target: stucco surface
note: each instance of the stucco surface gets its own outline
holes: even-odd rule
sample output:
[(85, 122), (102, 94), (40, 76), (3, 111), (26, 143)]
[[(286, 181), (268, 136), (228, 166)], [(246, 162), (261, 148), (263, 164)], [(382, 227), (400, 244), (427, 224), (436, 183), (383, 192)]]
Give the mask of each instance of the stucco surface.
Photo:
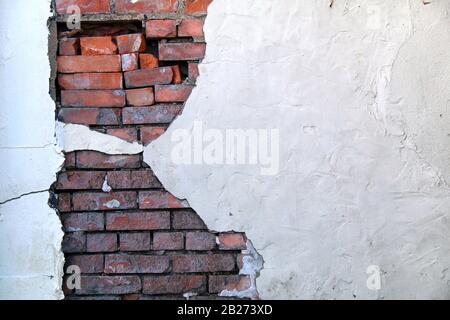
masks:
[[(200, 67), (201, 77), (183, 112), (163, 136), (146, 148), (144, 157), (167, 189), (181, 199), (186, 199), (213, 231), (245, 231), (265, 263), (256, 286), (262, 298), (351, 299), (450, 298), (449, 180), (450, 72), (450, 2), (436, 0), (427, 5), (419, 0), (336, 0), (331, 9), (328, 1), (279, 0), (214, 0), (209, 9), (206, 25), (207, 55)], [(193, 121), (200, 121), (208, 129), (280, 129), (280, 171), (273, 176), (261, 175), (260, 167), (247, 165), (176, 165), (171, 158), (173, 133), (184, 128), (193, 136)], [(381, 290), (373, 291), (368, 289), (366, 269), (373, 264), (381, 268)]]

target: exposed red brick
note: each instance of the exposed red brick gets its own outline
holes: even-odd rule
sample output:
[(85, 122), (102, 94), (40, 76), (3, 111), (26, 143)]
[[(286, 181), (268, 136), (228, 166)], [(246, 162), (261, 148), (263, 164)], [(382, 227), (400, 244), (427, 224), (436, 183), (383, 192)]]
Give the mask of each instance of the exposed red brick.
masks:
[(159, 66), (159, 60), (154, 55), (145, 53), (147, 54), (140, 54), (139, 57), (140, 61), (140, 65), (141, 69), (149, 69), (158, 68)]
[(186, 0), (185, 11), (186, 14), (203, 14), (201, 15), (207, 14), (207, 10), (209, 5), (212, 1), (213, 0)]
[(182, 82), (182, 76), (181, 71), (179, 66), (178, 65), (176, 66), (172, 66), (173, 72), (173, 81), (171, 81), (175, 84), (181, 84)]
[(167, 129), (164, 127), (141, 127), (140, 130), (141, 142), (145, 145), (146, 145), (160, 137)]
[(136, 168), (140, 167), (140, 159), (139, 155), (108, 155), (93, 151), (81, 151), (77, 153), (77, 168), (102, 169), (131, 168)]
[(88, 125), (115, 125), (119, 124), (120, 114), (120, 109), (110, 109), (102, 108), (98, 109), (84, 108), (61, 108), (58, 114), (58, 120), (67, 123), (79, 124)]
[(78, 6), (82, 14), (106, 13), (110, 12), (110, 4), (109, 0), (56, 0), (56, 9), (57, 13), (62, 14), (73, 14), (73, 11), (69, 10), (70, 6)]
[(67, 232), (84, 231), (100, 231), (104, 229), (104, 218), (102, 213), (95, 213), (91, 212), (89, 213), (75, 213), (65, 214), (61, 216), (62, 223), (65, 231)]
[(66, 258), (66, 266), (74, 265), (80, 267), (82, 274), (101, 273), (103, 272), (103, 255), (95, 254), (97, 255), (73, 255)]
[(119, 13), (172, 13), (176, 12), (177, 6), (177, 0), (142, 0), (138, 1), (126, 0), (116, 0), (116, 12)]
[(187, 204), (183, 201), (177, 199), (167, 191), (153, 190), (155, 191), (145, 191), (139, 192), (139, 209), (154, 209), (175, 208), (182, 208), (187, 207)]
[(235, 268), (235, 259), (233, 255), (208, 254), (203, 254), (199, 255), (182, 255), (173, 257), (173, 272), (179, 273), (190, 272), (220, 272), (233, 271)]
[(170, 265), (170, 261), (169, 257), (165, 256), (134, 255), (120, 254), (116, 254), (112, 255), (105, 255), (105, 273), (119, 273), (123, 274), (132, 273), (145, 273), (149, 274), (154, 273), (163, 273), (168, 270)]
[(85, 235), (81, 232), (76, 232), (74, 233), (66, 233), (64, 236), (62, 243), (62, 251), (65, 253), (74, 253), (83, 252), (85, 251), (86, 243), (86, 239)]
[(211, 250), (215, 248), (216, 246), (216, 235), (209, 232), (190, 232), (186, 233), (186, 250)]
[(136, 192), (113, 192), (109, 193), (83, 192), (73, 194), (72, 198), (73, 204), (73, 210), (78, 211), (95, 211), (100, 210), (104, 211), (111, 210), (134, 209), (138, 206), (136, 202), (137, 198)]
[(204, 35), (203, 29), (204, 25), (204, 19), (184, 19), (180, 24), (178, 28), (178, 36), (183, 37), (203, 37)]
[(155, 188), (159, 188), (163, 187), (151, 170), (142, 170), (140, 171), (116, 171), (108, 173), (108, 183), (113, 190), (122, 189), (134, 189)]
[(153, 250), (182, 250), (184, 247), (184, 237), (183, 233), (179, 232), (157, 232), (153, 234)]
[(76, 161), (75, 152), (65, 153), (65, 159), (64, 168), (68, 169), (69, 168), (74, 168), (76, 165)]
[(119, 213), (115, 213), (107, 214), (106, 219), (106, 230), (137, 230), (161, 230), (170, 228), (170, 216), (169, 212), (160, 211), (162, 212), (141, 212)]
[(196, 293), (200, 293), (206, 291), (206, 277), (202, 275), (174, 275), (172, 276), (154, 276), (144, 277), (143, 284), (143, 292), (146, 294), (179, 294), (189, 292)]
[(146, 232), (147, 233), (122, 233), (119, 235), (120, 241), (120, 251), (147, 251), (151, 249), (151, 240), (150, 233)]
[(61, 89), (72, 90), (101, 90), (106, 89), (106, 90), (123, 89), (123, 77), (121, 73), (79, 73), (77, 74), (60, 74), (58, 77), (58, 82)]
[(82, 55), (111, 55), (117, 53), (117, 45), (113, 41), (111, 36), (106, 36), (104, 37), (84, 37), (80, 38), (80, 43), (81, 51)]
[(115, 129), (107, 129), (107, 134), (114, 136), (129, 142), (134, 142), (138, 140), (137, 129), (135, 128), (117, 128)]
[(95, 189), (101, 189), (106, 175), (106, 173), (102, 172), (88, 171), (90, 172), (80, 171), (71, 171), (69, 172), (64, 172), (59, 174), (57, 184), (56, 186), (57, 190), (72, 190)]
[(245, 250), (246, 248), (246, 240), (243, 234), (235, 233), (223, 233), (219, 235), (219, 248), (222, 250)]
[(199, 230), (206, 229), (206, 225), (198, 215), (198, 214), (191, 210), (183, 210), (181, 211), (175, 211), (173, 214), (173, 227), (174, 229), (183, 230), (188, 230), (190, 229), (195, 230)]
[(125, 301), (137, 301), (141, 299), (142, 297), (142, 295), (140, 294), (130, 294), (132, 295), (128, 295), (122, 296), (122, 300)]
[(232, 275), (209, 275), (209, 293), (219, 293), (225, 290), (234, 291), (232, 290), (243, 291), (249, 289), (251, 286), (251, 280), (248, 276)]
[(68, 38), (64, 39), (59, 40), (59, 55), (64, 56), (74, 56), (79, 54), (80, 48), (80, 43), (79, 38)]
[(87, 252), (112, 252), (117, 251), (118, 247), (117, 242), (117, 235), (113, 233), (100, 233), (96, 234), (87, 234)]
[(143, 89), (139, 89), (127, 90), (126, 93), (127, 101), (128, 105), (133, 106), (149, 106), (154, 104), (154, 95), (153, 88), (141, 88)]
[(119, 90), (61, 90), (61, 106), (84, 107), (124, 107), (126, 104), (126, 100), (125, 91)]
[(125, 84), (127, 88), (134, 88), (152, 86), (158, 84), (171, 84), (173, 77), (173, 72), (171, 67), (161, 67), (163, 68), (142, 69), (133, 71), (125, 72)]
[(61, 56), (57, 57), (57, 69), (59, 73), (77, 73), (100, 72), (121, 72), (121, 59), (119, 55), (106, 55), (104, 56)]
[(66, 212), (71, 211), (71, 201), (70, 194), (68, 193), (61, 193), (59, 194), (58, 195), (58, 211), (62, 212)]
[(157, 102), (185, 102), (189, 97), (194, 87), (190, 85), (156, 85), (155, 88), (155, 98)]
[(150, 20), (146, 22), (146, 37), (150, 39), (169, 38), (175, 38), (177, 35), (177, 24), (176, 20)]
[(198, 78), (199, 74), (199, 70), (198, 63), (188, 63), (188, 73), (189, 79), (194, 80), (196, 80)]
[(139, 54), (135, 53), (128, 53), (130, 54), (125, 54), (121, 55), (122, 66), (122, 70), (125, 71), (133, 71), (137, 69), (138, 69), (138, 60)]
[(75, 293), (79, 295), (87, 295), (91, 294), (95, 295), (102, 294), (127, 294), (136, 293), (141, 290), (141, 282), (139, 276), (81, 276), (81, 288), (77, 289)]
[(146, 47), (146, 43), (144, 35), (140, 33), (134, 33), (136, 34), (131, 34), (116, 36), (116, 40), (120, 55), (121, 54), (125, 54), (137, 52), (141, 52), (145, 51)]
[(195, 60), (199, 60), (204, 58), (205, 53), (206, 49), (206, 45), (202, 43), (162, 43), (162, 41), (159, 45), (159, 59), (163, 61), (172, 61)]
[(172, 122), (178, 115), (182, 111), (182, 106), (178, 105), (160, 105), (156, 105), (148, 107), (131, 107), (123, 109), (123, 123), (127, 125), (128, 124), (168, 124)]

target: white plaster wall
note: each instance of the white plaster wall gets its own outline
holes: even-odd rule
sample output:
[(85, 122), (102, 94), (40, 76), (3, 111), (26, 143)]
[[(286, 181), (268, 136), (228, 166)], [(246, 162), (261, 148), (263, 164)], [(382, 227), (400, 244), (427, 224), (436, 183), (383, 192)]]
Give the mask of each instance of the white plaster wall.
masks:
[[(351, 299), (450, 298), (450, 250), (449, 231), (450, 193), (448, 183), (450, 176), (449, 144), (450, 124), (450, 1), (434, 0), (427, 6), (420, 0), (335, 0), (331, 9), (329, 0), (214, 0), (210, 7), (205, 29), (208, 46), (197, 87), (190, 98), (183, 113), (163, 136), (146, 149), (145, 158), (167, 189), (180, 198), (187, 199), (211, 229), (221, 231), (233, 230), (245, 232), (266, 262), (257, 283), (262, 298)], [(172, 135), (178, 128), (192, 130), (195, 120), (202, 121), (206, 128), (280, 128), (280, 172), (274, 176), (261, 176), (259, 168), (248, 166), (175, 165), (171, 160)], [(366, 285), (367, 269), (371, 264), (381, 267), (381, 290), (372, 292)]]

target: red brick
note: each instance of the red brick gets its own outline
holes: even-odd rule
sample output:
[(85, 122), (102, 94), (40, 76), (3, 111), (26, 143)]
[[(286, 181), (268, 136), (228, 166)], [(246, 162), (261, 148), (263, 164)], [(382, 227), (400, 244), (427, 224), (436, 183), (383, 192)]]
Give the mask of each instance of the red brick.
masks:
[(145, 53), (147, 54), (139, 54), (140, 64), (140, 68), (143, 69), (149, 69), (158, 68), (159, 66), (159, 60), (154, 55)]
[(116, 36), (116, 40), (120, 55), (121, 54), (125, 54), (137, 52), (141, 52), (145, 51), (146, 47), (146, 43), (144, 35), (140, 33), (134, 33), (136, 34), (131, 34)]
[(202, 19), (186, 19), (181, 22), (178, 28), (178, 36), (181, 37), (203, 37), (204, 35), (203, 29), (204, 25), (204, 20)]
[(186, 0), (185, 11), (186, 14), (192, 14), (196, 15), (199, 14), (203, 14), (201, 15), (207, 14), (207, 10), (209, 5), (212, 1), (213, 0)]
[(248, 276), (232, 275), (209, 275), (209, 293), (219, 293), (225, 290), (235, 291), (233, 290), (241, 291), (248, 290), (251, 286), (251, 280)]
[(75, 293), (79, 295), (87, 295), (91, 294), (95, 295), (102, 294), (127, 294), (136, 293), (141, 290), (141, 282), (139, 276), (81, 276), (81, 288), (77, 289)]
[(185, 102), (189, 97), (194, 87), (190, 85), (156, 85), (155, 88), (155, 98), (157, 102)]
[(58, 120), (67, 123), (79, 124), (88, 125), (118, 125), (120, 116), (120, 109), (110, 109), (102, 108), (98, 109), (84, 108), (61, 108), (58, 115)]
[(73, 10), (68, 12), (68, 8), (74, 5), (79, 7), (82, 14), (108, 13), (110, 12), (110, 4), (109, 0), (56, 0), (56, 10), (58, 14), (73, 14)]
[(154, 95), (153, 88), (144, 88), (140, 89), (126, 90), (127, 103), (128, 105), (133, 106), (149, 106), (154, 104)]
[(138, 140), (137, 129), (135, 128), (118, 128), (114, 129), (107, 129), (107, 134), (114, 136), (126, 141), (130, 142), (134, 142)]
[(97, 234), (87, 234), (87, 252), (112, 252), (117, 251), (118, 247), (117, 242), (117, 235), (114, 233), (101, 233)]
[(66, 266), (70, 266), (74, 265), (80, 267), (82, 274), (103, 273), (103, 255), (74, 255), (66, 258)]
[(113, 190), (120, 189), (134, 189), (157, 188), (163, 187), (151, 170), (143, 170), (141, 171), (120, 171), (108, 172), (108, 183)]
[(170, 276), (154, 276), (144, 277), (143, 284), (143, 292), (146, 294), (180, 294), (188, 292), (195, 293), (203, 293), (206, 289), (206, 277), (202, 275), (172, 275)]
[(154, 209), (175, 208), (183, 208), (188, 206), (186, 201), (179, 200), (172, 195), (166, 191), (162, 191), (157, 190), (153, 191), (145, 191), (139, 192), (139, 209)]
[(120, 300), (127, 301), (137, 301), (141, 299), (142, 297), (142, 295), (140, 294), (130, 294), (132, 295), (128, 295), (122, 296), (122, 299)]
[(126, 0), (116, 0), (116, 12), (119, 13), (157, 13), (155, 14), (162, 13), (175, 13), (177, 9), (177, 0), (142, 0), (138, 1)]
[(164, 127), (141, 127), (140, 130), (141, 142), (145, 145), (147, 145), (161, 136), (167, 129)]
[(188, 229), (197, 230), (201, 230), (206, 229), (206, 225), (198, 215), (198, 214), (191, 210), (183, 210), (181, 211), (175, 211), (173, 214), (173, 227), (174, 229), (183, 230), (190, 230)]
[(67, 232), (84, 231), (100, 231), (104, 230), (104, 218), (102, 213), (94, 213), (77, 213), (65, 214), (61, 216), (62, 223), (65, 231)]
[(219, 248), (222, 250), (244, 250), (247, 248), (246, 245), (246, 240), (243, 234), (235, 233), (223, 233), (219, 235)]
[(138, 69), (138, 59), (139, 55), (136, 53), (131, 53), (127, 54), (121, 55), (122, 66), (122, 70), (125, 71), (133, 71), (137, 69)]
[(209, 232), (189, 232), (187, 233), (186, 234), (186, 250), (211, 250), (215, 248), (216, 246), (216, 235), (213, 234)]
[(171, 67), (161, 67), (163, 68), (142, 69), (133, 71), (125, 72), (125, 84), (127, 88), (134, 88), (152, 86), (158, 84), (171, 84), (173, 77), (173, 72)]
[(181, 84), (182, 82), (182, 76), (181, 71), (179, 66), (178, 65), (176, 66), (172, 66), (172, 70), (174, 75), (173, 77), (173, 81), (171, 81), (175, 84)]
[(196, 80), (198, 78), (199, 74), (199, 70), (198, 63), (188, 63), (188, 71), (189, 79), (194, 80)]
[(59, 55), (64, 56), (74, 56), (79, 54), (80, 50), (80, 42), (78, 38), (68, 38), (64, 39), (59, 40)]
[(106, 36), (104, 37), (84, 37), (80, 38), (80, 43), (81, 51), (82, 55), (111, 55), (117, 53), (117, 45), (113, 41), (111, 36)]
[(177, 22), (174, 20), (150, 20), (146, 22), (146, 37), (150, 39), (169, 38), (175, 38), (177, 35)]
[(127, 125), (130, 124), (170, 124), (178, 115), (182, 110), (182, 106), (178, 105), (155, 105), (148, 107), (131, 107), (123, 109), (123, 123)]
[(120, 251), (149, 251), (151, 248), (151, 240), (150, 233), (124, 233), (120, 234)]
[(161, 230), (170, 228), (170, 216), (169, 212), (133, 212), (129, 213), (115, 213), (107, 214), (106, 219), (106, 230), (125, 230), (129, 231), (134, 230)]
[(113, 210), (134, 209), (137, 207), (136, 200), (137, 197), (135, 192), (113, 192), (109, 193), (84, 192), (73, 194), (72, 198), (74, 211), (94, 211), (103, 210), (101, 211)]
[(85, 251), (86, 243), (86, 239), (85, 235), (81, 232), (76, 232), (74, 233), (66, 233), (64, 236), (62, 243), (62, 251), (65, 253), (74, 253), (83, 252)]
[(78, 73), (101, 72), (121, 72), (121, 59), (119, 55), (106, 55), (104, 56), (61, 56), (57, 57), (57, 68), (58, 72), (63, 73)]
[(159, 59), (163, 61), (173, 61), (194, 60), (198, 60), (203, 59), (205, 54), (206, 48), (206, 44), (202, 43), (162, 43), (162, 41), (159, 45)]
[(157, 232), (153, 234), (153, 245), (152, 250), (180, 250), (184, 249), (184, 237), (183, 233), (179, 232)]
[(126, 100), (125, 91), (119, 90), (61, 90), (61, 106), (84, 107), (124, 107), (126, 104)]
[(100, 172), (91, 171), (87, 172), (83, 171), (71, 171), (69, 172), (63, 172), (59, 174), (57, 184), (56, 186), (57, 190), (72, 190), (95, 189), (101, 189), (106, 175), (106, 173)]
[(105, 169), (132, 168), (136, 168), (140, 167), (140, 159), (139, 155), (108, 155), (93, 151), (78, 151), (77, 154), (77, 168), (96, 169)]
[(235, 268), (235, 259), (233, 255), (227, 255), (213, 254), (211, 255), (204, 254), (200, 255), (189, 255), (173, 256), (173, 272), (177, 273), (192, 272), (222, 272), (233, 271)]
[(105, 255), (105, 273), (119, 273), (123, 274), (132, 273), (162, 273), (166, 272), (169, 268), (170, 264), (170, 258), (166, 256), (133, 255), (121, 254), (117, 254), (113, 255)]
[(58, 195), (58, 211), (62, 212), (66, 212), (71, 211), (71, 203), (70, 194), (68, 193), (61, 193), (59, 194)]
[(73, 168), (77, 165), (76, 164), (75, 152), (65, 153), (65, 159), (64, 168), (68, 169), (69, 168)]
[(60, 74), (58, 77), (58, 82), (61, 89), (78, 90), (101, 90), (106, 89), (106, 90), (123, 89), (123, 77), (121, 73), (80, 73), (78, 74)]

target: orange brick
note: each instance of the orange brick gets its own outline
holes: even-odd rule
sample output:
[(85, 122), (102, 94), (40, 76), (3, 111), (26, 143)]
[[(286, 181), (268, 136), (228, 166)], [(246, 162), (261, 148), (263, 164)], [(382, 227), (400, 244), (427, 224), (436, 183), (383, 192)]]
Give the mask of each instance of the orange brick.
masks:
[(82, 55), (111, 55), (117, 53), (117, 46), (112, 42), (112, 37), (108, 36), (109, 37), (86, 37), (80, 38), (80, 42), (81, 50)]
[(140, 54), (139, 57), (140, 61), (140, 65), (141, 69), (145, 69), (158, 68), (159, 66), (159, 60), (154, 55), (150, 54)]

